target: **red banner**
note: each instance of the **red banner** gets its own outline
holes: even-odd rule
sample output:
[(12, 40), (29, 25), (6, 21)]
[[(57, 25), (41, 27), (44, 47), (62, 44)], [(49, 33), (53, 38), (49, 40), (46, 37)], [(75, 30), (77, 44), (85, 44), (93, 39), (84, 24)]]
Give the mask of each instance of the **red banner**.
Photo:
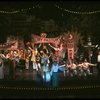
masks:
[(55, 38), (44, 38), (40, 36), (34, 35), (33, 33), (32, 37), (32, 41), (36, 44), (41, 43), (50, 43), (59, 44), (60, 40), (60, 38), (59, 37)]
[(73, 59), (74, 61), (74, 48), (68, 48), (68, 57), (71, 61)]
[(68, 34), (68, 41), (67, 45), (68, 49), (68, 58), (71, 64), (72, 58), (74, 61), (74, 39), (72, 34)]

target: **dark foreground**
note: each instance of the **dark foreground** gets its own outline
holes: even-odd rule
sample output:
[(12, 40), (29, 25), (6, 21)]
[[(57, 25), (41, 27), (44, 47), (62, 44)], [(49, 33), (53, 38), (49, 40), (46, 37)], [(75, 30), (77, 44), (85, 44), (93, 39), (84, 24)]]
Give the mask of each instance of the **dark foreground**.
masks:
[(12, 80), (13, 79), (8, 79), (0, 80), (0, 98), (100, 98), (100, 80), (98, 80), (97, 76), (90, 76), (86, 78), (82, 77), (78, 78), (77, 77), (73, 78), (63, 77), (63, 73), (59, 73), (60, 80), (59, 85), (59, 87), (53, 88), (51, 85), (51, 84), (48, 86), (44, 86), (42, 81), (41, 77), (39, 77), (36, 73), (36, 72), (27, 72), (21, 73), (23, 72), (16, 74), (16, 79)]
[(54, 88), (50, 86), (47, 87), (42, 85), (41, 83), (38, 83), (34, 81), (26, 81), (24, 80), (20, 81), (16, 80), (18, 81), (13, 80), (11, 81), (12, 80), (6, 81), (0, 81), (0, 98), (100, 98), (100, 81), (98, 80), (73, 80), (75, 79), (72, 80), (60, 81), (59, 87), (55, 88)]

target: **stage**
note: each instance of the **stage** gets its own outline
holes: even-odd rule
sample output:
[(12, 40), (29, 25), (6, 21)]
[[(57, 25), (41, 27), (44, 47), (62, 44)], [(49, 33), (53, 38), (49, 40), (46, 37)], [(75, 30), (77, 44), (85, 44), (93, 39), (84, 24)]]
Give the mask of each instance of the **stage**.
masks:
[(86, 78), (72, 78), (64, 77), (62, 72), (59, 72), (59, 87), (54, 88), (50, 85), (48, 86), (44, 86), (43, 83), (41, 76), (39, 76), (35, 70), (24, 70), (22, 71), (18, 69), (17, 68), (16, 77), (17, 78), (13, 79), (8, 78), (1, 80), (0, 81), (0, 98), (99, 98), (100, 96), (100, 80), (98, 80), (97, 76), (92, 77), (90, 76)]

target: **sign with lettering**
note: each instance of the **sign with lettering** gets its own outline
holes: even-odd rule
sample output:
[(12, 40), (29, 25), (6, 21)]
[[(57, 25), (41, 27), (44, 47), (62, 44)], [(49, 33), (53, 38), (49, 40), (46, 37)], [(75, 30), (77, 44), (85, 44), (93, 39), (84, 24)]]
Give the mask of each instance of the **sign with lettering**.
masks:
[(60, 38), (59, 37), (53, 38), (47, 38), (36, 35), (32, 34), (32, 42), (34, 42), (34, 44), (43, 43), (50, 43), (59, 44), (60, 42)]

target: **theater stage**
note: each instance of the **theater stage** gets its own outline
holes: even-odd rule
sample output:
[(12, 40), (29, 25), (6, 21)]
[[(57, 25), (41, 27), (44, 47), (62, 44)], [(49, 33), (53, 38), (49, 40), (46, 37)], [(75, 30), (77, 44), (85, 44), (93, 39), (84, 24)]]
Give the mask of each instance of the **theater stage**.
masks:
[(65, 77), (64, 78), (63, 73), (59, 72), (59, 78), (60, 82), (59, 83), (59, 87), (55, 88), (54, 89), (51, 85), (49, 86), (44, 86), (42, 82), (42, 78), (38, 75), (37, 75), (36, 71), (28, 70), (30, 71), (26, 70), (22, 71), (18, 70), (17, 69), (16, 78), (12, 80), (13, 79), (8, 79), (0, 80), (0, 98), (100, 98), (100, 82), (97, 77), (92, 77), (92, 76), (85, 78), (71, 78)]

